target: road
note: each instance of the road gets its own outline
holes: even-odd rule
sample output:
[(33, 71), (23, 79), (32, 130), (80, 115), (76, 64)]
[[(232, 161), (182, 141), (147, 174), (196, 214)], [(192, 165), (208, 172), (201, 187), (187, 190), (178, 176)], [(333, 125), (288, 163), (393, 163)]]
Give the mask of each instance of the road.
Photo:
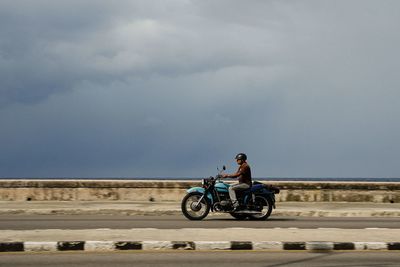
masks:
[(303, 266), (312, 267), (317, 266), (328, 267), (370, 267), (374, 266), (385, 267), (392, 267), (399, 266), (400, 256), (399, 252), (361, 252), (357, 253), (351, 252), (317, 253), (295, 252), (185, 252), (158, 252), (154, 253), (148, 252), (84, 253), (59, 253), (27, 254), (7, 253), (0, 256), (0, 266), (11, 266), (15, 267), (24, 266), (38, 267), (53, 266), (67, 267), (78, 266), (96, 267), (121, 266), (133, 266), (137, 267), (152, 266), (174, 267), (183, 266), (190, 266), (194, 267), (207, 266), (222, 266), (231, 267), (233, 263), (237, 267), (251, 267), (255, 266), (260, 267), (273, 267), (294, 266), (299, 267)]
[(227, 216), (214, 217), (210, 217), (202, 221), (190, 221), (182, 216), (176, 215), (154, 216), (118, 216), (96, 215), (2, 215), (0, 218), (0, 230), (20, 230), (43, 229), (95, 229), (102, 228), (119, 229), (142, 228), (172, 229), (189, 228), (228, 228), (233, 227), (256, 228), (291, 228), (289, 227), (304, 229), (329, 228), (359, 229), (370, 228), (399, 228), (400, 222), (400, 217), (394, 218), (377, 217), (357, 218), (346, 217), (342, 218), (334, 217), (273, 217), (266, 221), (239, 221)]

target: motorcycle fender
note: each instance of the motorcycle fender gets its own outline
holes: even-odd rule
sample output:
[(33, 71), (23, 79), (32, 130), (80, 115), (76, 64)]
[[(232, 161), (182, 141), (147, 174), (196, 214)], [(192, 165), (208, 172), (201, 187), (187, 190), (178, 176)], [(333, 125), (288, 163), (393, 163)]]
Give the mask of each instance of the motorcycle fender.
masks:
[[(187, 190), (188, 193), (197, 192), (204, 194), (205, 190), (204, 188), (200, 187), (194, 187)], [(210, 192), (208, 192), (207, 195), (207, 197), (212, 204), (213, 202), (212, 196)]]
[(272, 194), (273, 206), (274, 209), (276, 209), (276, 203), (275, 205), (276, 201), (275, 198), (275, 194)]
[(273, 193), (272, 195), (271, 193), (265, 196), (271, 200), (273, 204), (273, 208), (276, 209), (275, 201), (275, 197)]

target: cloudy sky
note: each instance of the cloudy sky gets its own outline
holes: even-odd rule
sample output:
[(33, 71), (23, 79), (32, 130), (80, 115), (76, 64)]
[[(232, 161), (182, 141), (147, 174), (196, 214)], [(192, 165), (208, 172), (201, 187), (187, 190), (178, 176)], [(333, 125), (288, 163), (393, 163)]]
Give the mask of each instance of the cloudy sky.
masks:
[(246, 152), (255, 177), (400, 177), (400, 51), (400, 1), (350, 1), (288, 1), (176, 0), (164, 1), (0, 0), (0, 177), (199, 177), (215, 174), (216, 167), (225, 164), (231, 172), (236, 168), (233, 158), (237, 152)]

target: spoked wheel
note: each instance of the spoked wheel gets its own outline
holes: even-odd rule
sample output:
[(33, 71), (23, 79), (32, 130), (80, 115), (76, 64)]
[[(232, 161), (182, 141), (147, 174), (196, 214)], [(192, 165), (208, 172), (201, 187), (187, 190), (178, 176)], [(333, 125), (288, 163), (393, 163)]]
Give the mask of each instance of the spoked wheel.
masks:
[(181, 205), (181, 210), (185, 217), (191, 220), (201, 220), (207, 216), (210, 210), (210, 205), (207, 200), (205, 195), (202, 194), (197, 192), (193, 192), (186, 195), (183, 199)]
[(265, 198), (261, 196), (255, 196), (254, 202), (253, 205), (253, 209), (261, 213), (257, 214), (250, 214), (249, 217), (250, 219), (257, 220), (266, 220), (270, 215), (272, 211), (272, 201), (267, 198)]

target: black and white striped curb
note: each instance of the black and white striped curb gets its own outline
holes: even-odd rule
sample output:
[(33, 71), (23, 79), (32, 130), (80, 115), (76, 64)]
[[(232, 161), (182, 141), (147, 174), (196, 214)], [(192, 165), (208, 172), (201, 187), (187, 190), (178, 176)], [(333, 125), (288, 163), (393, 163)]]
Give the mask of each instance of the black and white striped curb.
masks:
[(0, 252), (27, 252), (60, 251), (115, 251), (130, 250), (134, 251), (141, 250), (267, 250), (275, 251), (290, 250), (317, 251), (352, 250), (358, 251), (365, 250), (400, 250), (400, 242), (324, 242), (320, 241), (304, 242), (290, 242), (268, 241), (259, 242), (245, 241), (61, 241), (59, 242), (0, 242)]

